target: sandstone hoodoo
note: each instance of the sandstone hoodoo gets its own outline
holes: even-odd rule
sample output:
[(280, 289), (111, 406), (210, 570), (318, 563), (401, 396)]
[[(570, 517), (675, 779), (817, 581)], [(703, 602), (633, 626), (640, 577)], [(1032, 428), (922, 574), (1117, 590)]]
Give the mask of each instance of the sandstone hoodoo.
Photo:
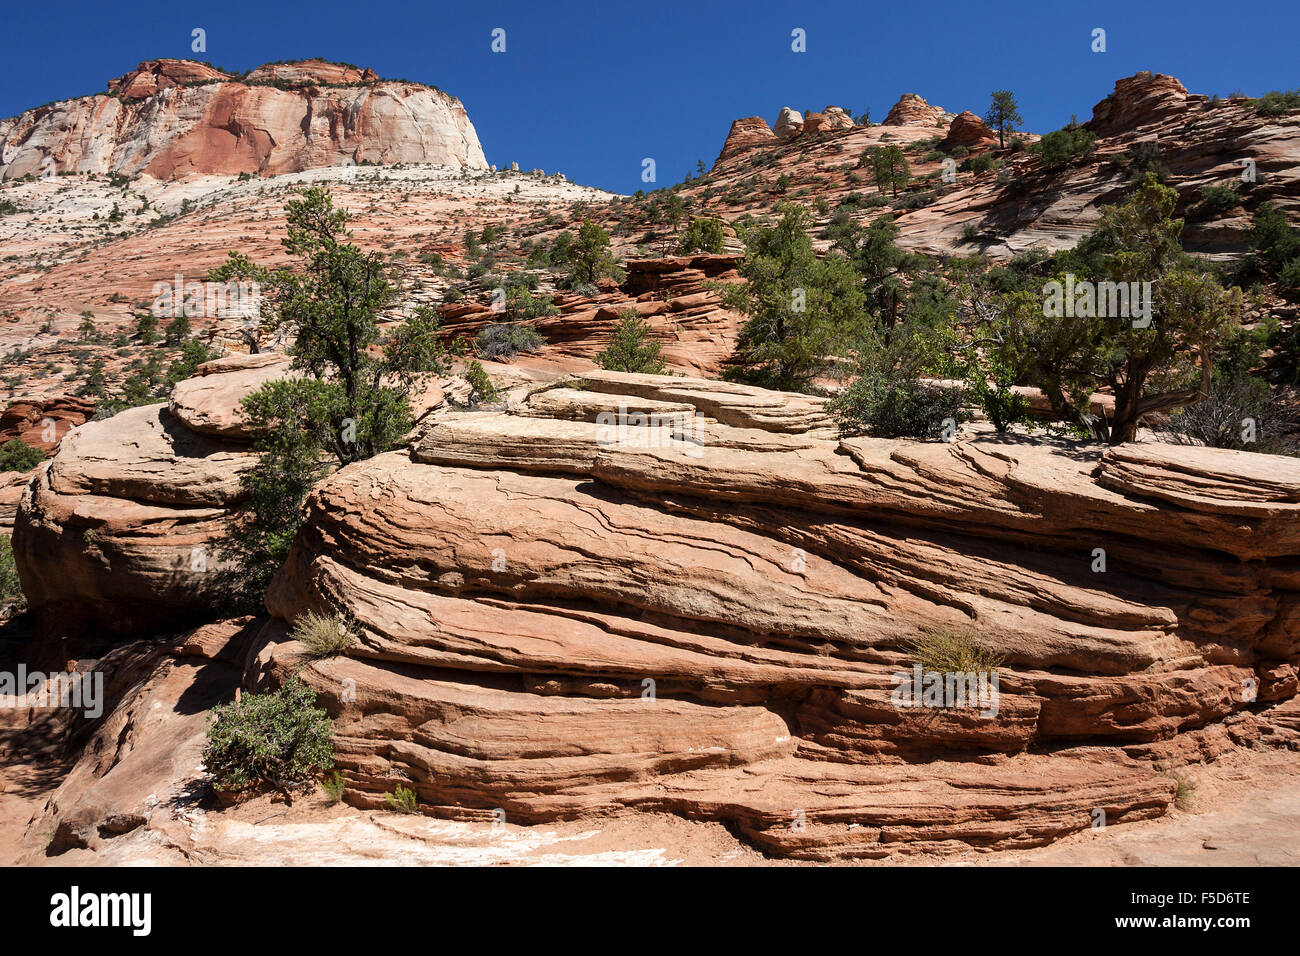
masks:
[(74, 172), (169, 179), (193, 175), (279, 174), (321, 167), (366, 163), (428, 163), (468, 169), (488, 168), (475, 130), (459, 100), (432, 87), (401, 81), (383, 81), (373, 71), (320, 61), (267, 65), (244, 75), (230, 75), (207, 65), (183, 60), (152, 60), (109, 83), (109, 93), (60, 101), (0, 122), (0, 180)]

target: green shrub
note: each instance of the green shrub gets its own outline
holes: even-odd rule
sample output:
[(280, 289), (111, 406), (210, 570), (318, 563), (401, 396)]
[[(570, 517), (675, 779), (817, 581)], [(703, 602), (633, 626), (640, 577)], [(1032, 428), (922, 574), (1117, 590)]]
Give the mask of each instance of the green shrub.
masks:
[(341, 801), (346, 789), (346, 780), (340, 772), (336, 770), (322, 780), (321, 786), (325, 793), (328, 805), (336, 805)]
[(289, 636), (304, 645), (309, 656), (319, 658), (329, 657), (345, 654), (357, 641), (356, 633), (345, 618), (338, 614), (320, 614), (313, 611), (308, 611), (296, 620)]
[(1271, 91), (1257, 99), (1250, 101), (1250, 104), (1259, 115), (1271, 117), (1281, 116), (1288, 112), (1295, 110), (1300, 110), (1300, 90), (1293, 90), (1289, 91)]
[(1200, 202), (1197, 210), (1206, 216), (1213, 217), (1221, 215), (1241, 205), (1242, 197), (1234, 188), (1222, 186), (1205, 186), (1200, 191)]
[(846, 390), (826, 405), (836, 419), (842, 436), (867, 435), (885, 438), (904, 437), (931, 440), (942, 438), (946, 424), (956, 425), (969, 419), (969, 413), (964, 408), (965, 390), (960, 388), (940, 387), (913, 380), (890, 382), (885, 376), (862, 375)]
[(471, 406), (496, 403), (500, 398), (501, 393), (479, 361), (473, 359), (467, 367), (465, 373), (466, 380), (470, 387), (469, 402)]
[(620, 314), (620, 320), (614, 329), (606, 348), (595, 356), (595, 362), (601, 369), (646, 374), (664, 374), (666, 368), (660, 357), (660, 345), (649, 338), (650, 325), (633, 309), (625, 309)]
[[(531, 320), (559, 314), (559, 309), (554, 306), (552, 297), (547, 295), (534, 295), (526, 283), (531, 281), (536, 285), (537, 277), (529, 275), (521, 279), (516, 279), (517, 273), (507, 281), (506, 297), (504, 315), (511, 322)], [(538, 348), (543, 343), (538, 338)]]
[(677, 251), (679, 255), (686, 255), (694, 252), (713, 253), (720, 253), (724, 250), (725, 238), (723, 223), (718, 219), (711, 217), (698, 217), (693, 219), (681, 238)]
[(393, 794), (385, 794), (385, 800), (391, 809), (398, 813), (411, 814), (416, 813), (418, 809), (416, 793), (411, 789), (398, 784)]
[(220, 791), (235, 791), (264, 787), (285, 791), (304, 788), (318, 773), (333, 767), (332, 722), (324, 710), (316, 706), (316, 694), (295, 675), (278, 690), (260, 694), (245, 694), (240, 701), (219, 706), (213, 710), (207, 730), (207, 741), (202, 758), (205, 768), (215, 776), (215, 788)]
[(997, 168), (998, 162), (992, 154), (988, 153), (983, 153), (966, 160), (960, 165), (959, 169), (963, 171), (969, 171), (978, 174), (986, 172)]
[(13, 438), (0, 447), (0, 472), (24, 472), (28, 471), (45, 460), (45, 454), (40, 449), (30, 446), (20, 438)]
[(7, 535), (0, 534), (0, 605), (6, 605), (16, 603), (21, 606), (26, 603), (17, 571), (11, 537)]
[(1039, 154), (1045, 167), (1050, 169), (1063, 166), (1090, 156), (1095, 146), (1096, 135), (1083, 127), (1072, 124), (1061, 129), (1043, 136), (1041, 140), (1029, 147), (1030, 151)]
[(530, 326), (507, 323), (490, 325), (480, 330), (475, 343), (475, 350), (482, 358), (493, 361), (513, 359), (519, 352), (535, 352), (542, 348), (545, 343), (541, 336)]

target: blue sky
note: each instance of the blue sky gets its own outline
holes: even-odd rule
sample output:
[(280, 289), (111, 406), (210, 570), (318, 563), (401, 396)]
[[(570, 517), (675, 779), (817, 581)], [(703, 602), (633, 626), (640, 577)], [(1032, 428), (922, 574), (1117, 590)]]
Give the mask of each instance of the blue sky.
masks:
[[(677, 181), (701, 159), (711, 166), (733, 118), (759, 114), (772, 123), (783, 105), (803, 110), (837, 103), (880, 120), (903, 92), (915, 92), (948, 109), (984, 111), (992, 88), (1010, 88), (1017, 94), (1028, 129), (1046, 133), (1077, 115), (1082, 121), (1118, 78), (1146, 69), (1178, 75), (1192, 92), (1257, 94), (1300, 86), (1294, 46), (1300, 31), (1300, 2), (1059, 2), (1055, 0), (1007, 3), (847, 0), (823, 2), (575, 2), (411, 3), (319, 2), (294, 4), (237, 0), (190, 6), (170, 0), (106, 4), (101, 0), (60, 0), (56, 3), (7, 5), (0, 115), (10, 116), (47, 101), (104, 90), (107, 78), (125, 73), (141, 60), (164, 56), (201, 58), (228, 69), (247, 69), (267, 61), (318, 56), (372, 67), (382, 75), (431, 83), (463, 99), (490, 163), (563, 172), (575, 181), (625, 192), (640, 188), (641, 159), (655, 157), (661, 186)], [(191, 54), (191, 30), (206, 29), (207, 53)], [(506, 29), (506, 53), (491, 53), (491, 31)], [(1091, 52), (1091, 32), (1106, 29), (1107, 53)], [(805, 30), (807, 52), (791, 51), (791, 31)]]

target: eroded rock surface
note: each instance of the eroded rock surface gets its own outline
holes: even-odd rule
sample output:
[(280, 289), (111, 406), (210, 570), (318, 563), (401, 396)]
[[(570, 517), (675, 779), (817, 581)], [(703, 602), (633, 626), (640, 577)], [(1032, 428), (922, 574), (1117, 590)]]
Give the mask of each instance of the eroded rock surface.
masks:
[(459, 168), (486, 169), (488, 165), (474, 129), (460, 101), (436, 89), (413, 83), (380, 80), (375, 73), (316, 61), (265, 66), (242, 78), (232, 77), (206, 65), (182, 60), (151, 61), (110, 83), (110, 93), (60, 101), (0, 121), (0, 179), (71, 172), (133, 176), (144, 173), (161, 180), (197, 174), (234, 175), (240, 173), (274, 175), (325, 166), (363, 163), (432, 163)]
[[(509, 411), (436, 412), (413, 452), (394, 452), (338, 471), (312, 494), (306, 526), (267, 600), (275, 619), (258, 671), (277, 680), (300, 668), (338, 717), (336, 740), (353, 804), (377, 808), (398, 783), (414, 788), (426, 812), (472, 817), (503, 808), (509, 820), (533, 822), (641, 808), (725, 821), (768, 852), (820, 858), (1038, 845), (1088, 827), (1098, 806), (1112, 823), (1162, 814), (1177, 786), (1151, 762), (1203, 758), (1262, 736), (1257, 710), (1296, 694), (1300, 466), (1288, 459), (1144, 443), (1110, 450), (969, 432), (953, 445), (836, 438), (818, 400), (701, 380), (600, 373), (531, 392)], [(900, 708), (891, 694), (910, 679), (911, 643), (925, 627), (968, 629), (1001, 657), (997, 710)], [(358, 622), (361, 643), (347, 656), (312, 661), (284, 633), (306, 609), (347, 611)], [(1093, 571), (1098, 547), (1106, 552), (1105, 572)]]

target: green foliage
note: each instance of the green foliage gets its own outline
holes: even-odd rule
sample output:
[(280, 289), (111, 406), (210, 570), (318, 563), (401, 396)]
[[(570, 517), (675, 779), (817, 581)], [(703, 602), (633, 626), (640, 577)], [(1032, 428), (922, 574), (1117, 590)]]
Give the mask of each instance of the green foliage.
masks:
[(220, 791), (236, 791), (264, 787), (285, 791), (303, 788), (315, 775), (333, 765), (332, 723), (325, 710), (316, 706), (316, 694), (295, 675), (280, 688), (268, 693), (243, 695), (240, 701), (216, 707), (210, 715), (202, 761), (207, 770), (215, 776), (215, 788)]
[(1250, 104), (1259, 116), (1276, 117), (1300, 109), (1300, 89), (1289, 91), (1270, 91), (1259, 98), (1252, 100)]
[(326, 795), (327, 804), (332, 806), (341, 802), (346, 789), (346, 780), (340, 772), (336, 770), (322, 780), (321, 786)]
[(1039, 141), (1029, 147), (1030, 151), (1039, 154), (1046, 169), (1058, 168), (1085, 158), (1091, 155), (1095, 147), (1096, 135), (1083, 127), (1073, 123), (1061, 129), (1043, 136)]
[(411, 789), (398, 784), (393, 794), (385, 794), (385, 801), (393, 811), (405, 814), (411, 814), (416, 813), (418, 809), (416, 793)]
[(964, 408), (965, 396), (963, 389), (931, 385), (915, 379), (893, 378), (878, 371), (865, 370), (847, 389), (828, 403), (827, 407), (837, 421), (841, 436), (848, 437), (865, 434), (882, 438), (908, 438), (935, 440), (945, 437), (945, 429), (953, 429), (971, 416)]
[(480, 330), (475, 342), (475, 351), (484, 359), (498, 361), (508, 361), (521, 352), (535, 352), (542, 348), (545, 343), (541, 336), (531, 326), (505, 323), (490, 325)]
[(899, 188), (906, 185), (911, 180), (911, 173), (904, 150), (896, 144), (874, 146), (868, 149), (864, 155), (866, 165), (870, 166), (878, 191), (882, 193), (887, 189), (891, 189), (893, 197), (897, 197)]
[(959, 168), (960, 170), (972, 172), (976, 174), (980, 174), (997, 168), (998, 162), (992, 154), (988, 153), (983, 153), (963, 161)]
[(556, 235), (552, 241), (547, 257), (552, 266), (560, 267), (568, 264), (571, 260), (574, 238), (572, 233), (567, 230), (563, 230)]
[(465, 378), (470, 387), (469, 402), (472, 407), (485, 404), (492, 404), (500, 400), (501, 392), (493, 382), (486, 371), (478, 360), (472, 360), (465, 369)]
[(620, 271), (610, 251), (610, 239), (608, 233), (596, 223), (586, 220), (582, 224), (568, 254), (571, 269), (567, 284), (594, 284), (599, 279), (605, 277), (619, 277)]
[(719, 219), (712, 217), (695, 217), (682, 236), (677, 249), (678, 255), (686, 255), (694, 252), (713, 253), (721, 253), (725, 245), (725, 235), (723, 223)]
[(193, 377), (198, 366), (222, 355), (219, 350), (210, 348), (200, 340), (195, 338), (189, 338), (183, 343), (179, 356), (169, 365), (166, 378), (168, 384), (173, 385), (180, 381)]
[(310, 657), (321, 658), (343, 655), (356, 643), (357, 635), (348, 620), (340, 614), (322, 614), (309, 610), (296, 620), (290, 633), (290, 638), (301, 643)]
[(863, 325), (861, 283), (847, 257), (837, 254), (818, 259), (807, 233), (810, 223), (806, 210), (785, 202), (776, 208), (781, 220), (771, 227), (759, 226), (743, 230), (747, 253), (739, 268), (747, 283), (721, 286), (717, 293), (725, 306), (746, 314), (729, 375), (774, 389), (805, 389), (816, 375), (834, 365), (834, 356), (856, 337)]
[(1287, 288), (1300, 289), (1300, 232), (1289, 224), (1284, 213), (1268, 201), (1260, 205), (1253, 218), (1251, 236), (1259, 258), (1263, 261), (1268, 271)]
[(626, 372), (652, 374), (665, 374), (666, 368), (660, 357), (660, 345), (649, 338), (650, 326), (635, 309), (625, 309), (620, 314), (620, 319), (613, 331), (606, 348), (595, 356), (595, 363), (603, 369)]
[(528, 280), (520, 280), (520, 284), (510, 284), (506, 290), (504, 315), (510, 321), (523, 321), (552, 316), (559, 314), (559, 309), (553, 305), (553, 297), (546, 295), (535, 295), (524, 283), (537, 280), (530, 276)]
[(11, 537), (0, 533), (0, 605), (17, 604), (24, 607), (26, 601), (21, 586), (20, 580), (17, 572)]
[[(1191, 405), (1208, 395), (1215, 351), (1239, 325), (1243, 299), (1239, 289), (1224, 290), (1212, 276), (1190, 268), (1177, 241), (1184, 223), (1171, 217), (1178, 195), (1150, 173), (1127, 202), (1106, 207), (1094, 232), (1068, 255), (1055, 257), (1054, 263), (1081, 278), (1096, 276), (1114, 282), (1152, 282), (1151, 318), (1145, 327), (1125, 317), (1077, 315), (1070, 319), (1048, 314), (1042, 297), (1024, 291), (993, 297), (976, 296), (971, 311), (977, 318), (977, 336), (992, 343), (998, 360), (1017, 372), (1023, 382), (1041, 388), (1058, 416), (1076, 425), (1086, 421), (1088, 393), (1104, 385), (1115, 395), (1115, 414), (1110, 424), (1095, 422), (1099, 434), (1113, 444), (1133, 440), (1142, 418), (1162, 410)], [(1054, 278), (1064, 286), (1071, 277), (1061, 273)]]
[(22, 438), (13, 438), (0, 447), (0, 472), (27, 472), (45, 460), (45, 455), (41, 450), (28, 445)]
[(1231, 187), (1219, 186), (1205, 186), (1200, 191), (1200, 202), (1197, 210), (1203, 215), (1209, 218), (1220, 216), (1243, 204), (1240, 192)]
[(273, 381), (241, 400), (259, 451), (258, 464), (240, 476), (247, 498), (226, 544), (239, 571), (236, 582), (245, 600), (256, 601), (283, 560), (301, 519), (300, 508), (312, 484), (324, 474), (326, 452), (342, 465), (384, 452), (402, 440), (413, 424), (406, 395), (428, 375), (445, 370), (445, 354), (437, 335), (437, 318), (426, 306), (385, 335), (379, 330), (380, 315), (392, 306), (396, 293), (381, 256), (347, 242), (347, 212), (335, 208), (328, 193), (315, 187), (301, 190), (286, 204), (287, 232), (283, 247), (301, 261), (301, 271), (264, 269), (236, 253), (208, 276), (211, 281), (257, 279), (263, 286), (262, 319), (272, 334), (292, 336), (288, 352), (304, 377)]
[(999, 433), (1004, 433), (1013, 425), (1025, 420), (1028, 407), (1027, 399), (1012, 389), (1017, 371), (1011, 367), (994, 351), (974, 349), (966, 369), (965, 381), (970, 397), (978, 402), (988, 419)]
[(164, 340), (167, 345), (175, 347), (180, 345), (189, 338), (191, 330), (191, 324), (187, 316), (181, 315), (169, 322), (164, 329)]
[(150, 314), (142, 314), (137, 317), (137, 333), (142, 344), (151, 344), (159, 339), (157, 330), (159, 322), (157, 318)]
[(1000, 147), (1005, 145), (1005, 135), (1016, 132), (1018, 124), (1023, 122), (1013, 93), (1009, 90), (997, 90), (992, 93), (990, 104), (984, 118), (990, 128), (998, 130)]
[(231, 581), (245, 606), (256, 606), (273, 576), (284, 562), (301, 521), (301, 506), (312, 486), (328, 471), (322, 455), (323, 440), (320, 431), (328, 427), (331, 401), (325, 383), (306, 380), (281, 380), (268, 383), (241, 401), (250, 424), (259, 434), (255, 447), (259, 454), (256, 464), (239, 477), (246, 498), (223, 547), (236, 564)]

